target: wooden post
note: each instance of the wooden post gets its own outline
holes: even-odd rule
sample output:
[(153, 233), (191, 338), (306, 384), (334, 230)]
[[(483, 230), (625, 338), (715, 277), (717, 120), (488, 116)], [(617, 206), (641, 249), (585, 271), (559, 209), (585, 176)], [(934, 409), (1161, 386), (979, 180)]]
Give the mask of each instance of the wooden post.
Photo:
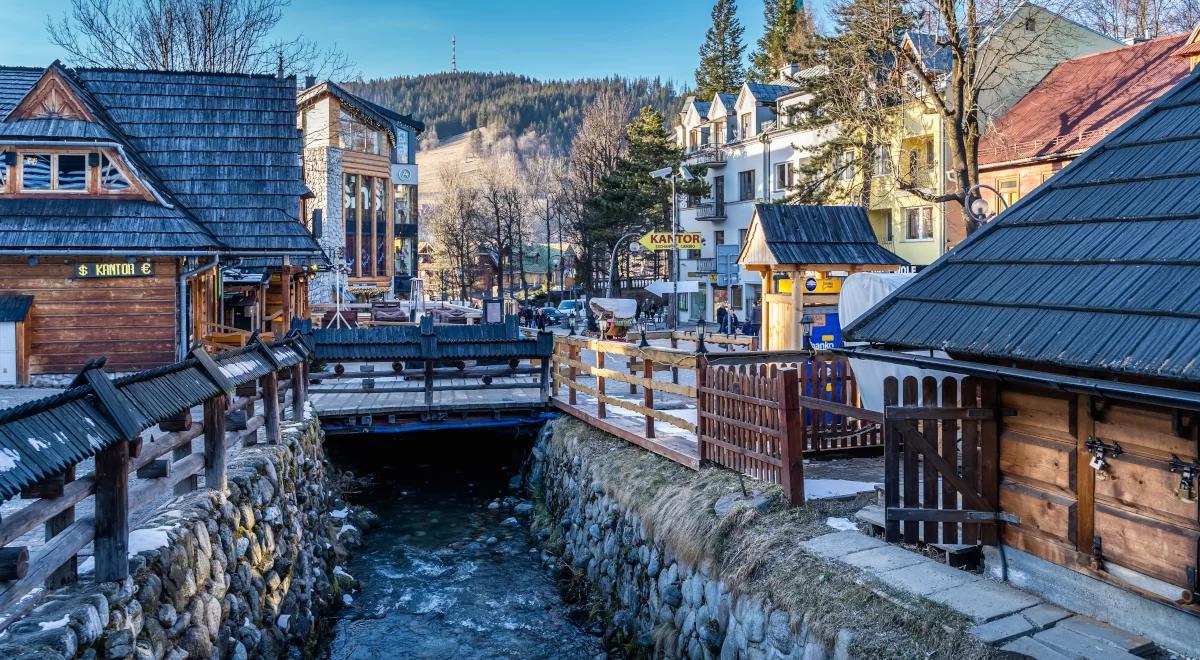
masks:
[(268, 444), (278, 444), (282, 439), (280, 425), (280, 410), (278, 382), (278, 375), (277, 371), (272, 371), (262, 377), (261, 381), (263, 410), (265, 420), (266, 440)]
[[(989, 506), (990, 511), (1000, 512), (999, 497), (999, 451), (997, 414), (980, 421), (979, 439), (980, 447), (980, 493)], [(1083, 529), (1084, 525), (1093, 525), (1094, 503), (1094, 471), (1085, 468), (1088, 479), (1079, 478), (1079, 488), (1078, 509), (1081, 519), (1086, 518), (1086, 522), (1079, 522), (1080, 531), (1095, 531)], [(979, 384), (980, 399), (979, 404), (982, 408), (996, 410), (999, 406), (996, 381), (982, 379)], [(999, 544), (999, 523), (988, 525), (983, 525), (981, 530), (982, 544), (995, 546)], [(1082, 513), (1089, 499), (1092, 504), (1086, 513)], [(1085, 463), (1077, 463), (1077, 469)]]
[[(606, 390), (605, 379), (603, 376), (597, 375), (596, 381), (597, 385), (597, 401), (598, 417), (602, 419), (606, 418), (606, 405), (605, 400)], [(599, 370), (605, 368), (605, 354), (601, 349), (596, 349), (596, 365)]]
[(432, 412), (433, 398), (434, 393), (433, 386), (433, 361), (427, 359), (424, 363), (424, 399), (427, 414)]
[(900, 438), (887, 418), (887, 407), (899, 404), (899, 383), (895, 377), (889, 377), (884, 382), (884, 408), (883, 439), (885, 450), (884, 504), (885, 508), (885, 542), (896, 543), (901, 540), (899, 521), (887, 518), (886, 509), (900, 508)]
[[(573, 362), (578, 362), (580, 355), (578, 348), (575, 344), (570, 344), (568, 348), (568, 357)], [(577, 383), (577, 367), (572, 363), (568, 368), (568, 380), (573, 385)], [(576, 387), (568, 387), (568, 403), (573, 406), (577, 404), (577, 392)]]
[(213, 490), (224, 491), (226, 487), (226, 455), (225, 438), (226, 434), (225, 419), (226, 397), (223, 393), (209, 400), (204, 403), (204, 437), (205, 481), (206, 487)]
[(304, 409), (307, 393), (306, 394), (307, 384), (304, 375), (303, 363), (298, 363), (291, 368), (292, 406), (292, 421), (299, 421), (303, 419), (304, 415)]
[(287, 333), (290, 325), (293, 312), (291, 278), (292, 269), (290, 265), (290, 257), (285, 255), (282, 259), (282, 266), (280, 275), (281, 285), (281, 301), (282, 305), (281, 314), (281, 334)]
[[(54, 589), (75, 583), (77, 579), (77, 557), (73, 556), (50, 575), (46, 581), (46, 589)], [(71, 506), (47, 520), (44, 525), (45, 539), (48, 542), (76, 521), (75, 507)], [(64, 485), (75, 480), (75, 466), (71, 465), (64, 473)]]
[(776, 381), (778, 389), (776, 400), (781, 404), (779, 429), (782, 433), (780, 440), (781, 463), (780, 482), (790, 505), (797, 506), (804, 503), (804, 479), (803, 456), (805, 428), (804, 412), (799, 403), (799, 384), (798, 371), (792, 368), (778, 371), (776, 375)]
[(123, 581), (128, 575), (128, 495), (129, 441), (121, 440), (99, 452), (95, 458), (95, 527), (94, 538), (95, 582)]
[[(672, 381), (675, 385), (679, 383), (679, 370), (677, 366), (672, 366), (671, 370), (672, 372)], [(678, 349), (678, 342), (676, 333), (672, 330), (670, 340), (672, 349)], [(677, 307), (674, 313), (678, 313)]]
[[(655, 438), (655, 421), (653, 415), (645, 414), (645, 433), (647, 438), (651, 439)], [(653, 410), (654, 403), (653, 388), (648, 386), (643, 386), (644, 396), (644, 406), (649, 410)], [(653, 361), (648, 357), (643, 359), (643, 377), (648, 380), (653, 380)]]
[(706, 385), (708, 377), (707, 368), (707, 359), (701, 354), (696, 356), (696, 408), (697, 412), (696, 425), (696, 432), (698, 455), (700, 461), (710, 460), (706, 455), (706, 446), (703, 438), (708, 434), (709, 425), (708, 421), (702, 412), (716, 412), (710, 409), (711, 399), (703, 391)]
[(548, 404), (550, 399), (550, 377), (551, 357), (545, 357), (540, 360), (539, 368), (540, 374), (540, 399), (543, 405)]

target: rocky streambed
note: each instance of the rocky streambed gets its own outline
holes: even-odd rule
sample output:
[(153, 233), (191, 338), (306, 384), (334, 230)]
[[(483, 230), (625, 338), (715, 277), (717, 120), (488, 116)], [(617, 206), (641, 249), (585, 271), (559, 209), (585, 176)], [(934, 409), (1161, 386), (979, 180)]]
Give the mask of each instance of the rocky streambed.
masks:
[(590, 658), (603, 655), (599, 628), (588, 629), (585, 607), (567, 605), (536, 539), (528, 533), (533, 507), (522, 487), (521, 469), (534, 438), (507, 431), (463, 437), (452, 434), (330, 439), (326, 447), (338, 468), (354, 471), (363, 485), (346, 499), (370, 507), (381, 521), (352, 559), (339, 568), (339, 582), (356, 587), (343, 594), (344, 607), (328, 627), (323, 656), (336, 659), (394, 657), (431, 658)]

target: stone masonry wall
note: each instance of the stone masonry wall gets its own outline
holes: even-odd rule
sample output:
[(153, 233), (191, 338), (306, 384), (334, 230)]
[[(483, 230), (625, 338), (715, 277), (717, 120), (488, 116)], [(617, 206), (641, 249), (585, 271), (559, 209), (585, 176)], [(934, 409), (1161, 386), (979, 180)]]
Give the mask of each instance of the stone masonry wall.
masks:
[[(228, 494), (201, 489), (172, 501), (130, 535), (131, 576), (123, 582), (93, 583), (84, 575), (79, 583), (47, 595), (43, 604), (0, 636), (0, 656), (7, 660), (67, 658), (157, 658), (270, 658), (282, 656), (289, 647), (307, 647), (316, 637), (316, 624), (321, 613), (340, 604), (343, 585), (337, 564), (346, 558), (346, 547), (360, 542), (359, 516), (339, 501), (327, 474), (320, 429), (314, 417), (300, 424), (283, 423), (283, 443), (242, 449), (228, 467)], [(82, 562), (79, 572), (86, 575), (89, 561)]]
[(534, 532), (544, 539), (562, 538), (562, 544), (548, 543), (548, 551), (560, 552), (559, 561), (577, 575), (584, 576), (591, 591), (612, 618), (612, 624), (625, 638), (656, 657), (734, 660), (741, 659), (799, 659), (848, 658), (851, 633), (842, 629), (831, 642), (816, 636), (806, 618), (793, 617), (753, 593), (735, 596), (708, 560), (692, 566), (677, 557), (673, 549), (649, 536), (637, 512), (626, 509), (605, 491), (608, 485), (593, 480), (592, 474), (578, 455), (572, 455), (569, 442), (555, 442), (549, 434), (568, 432), (569, 426), (549, 424), (535, 447), (530, 482), (549, 514), (534, 521)]

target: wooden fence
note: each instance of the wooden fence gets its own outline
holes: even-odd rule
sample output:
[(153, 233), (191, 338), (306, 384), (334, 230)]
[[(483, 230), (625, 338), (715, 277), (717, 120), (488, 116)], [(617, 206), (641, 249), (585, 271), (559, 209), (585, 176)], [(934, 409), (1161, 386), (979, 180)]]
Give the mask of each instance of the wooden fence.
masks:
[[(292, 391), (290, 417), (300, 419), (304, 415), (309, 344), (296, 335), (269, 345), (259, 339), (242, 349), (211, 356), (199, 348), (184, 362), (114, 379), (103, 372), (103, 359), (91, 362), (64, 393), (0, 412), (0, 447), (21, 468), (6, 471), (0, 483), (0, 494), (5, 501), (18, 494), (32, 502), (0, 521), (0, 575), (6, 580), (0, 588), (0, 630), (38, 603), (27, 595), (39, 587), (53, 589), (76, 581), (78, 572), (78, 553), (92, 543), (96, 582), (122, 580), (128, 575), (129, 517), (169, 492), (181, 494), (197, 489), (202, 472), (206, 489), (226, 488), (226, 451), (238, 443), (254, 444), (262, 428), (268, 443), (278, 442), (287, 391)], [(48, 540), (33, 553), (15, 542), (41, 525)], [(95, 514), (76, 519), (76, 506), (91, 497)], [(93, 474), (77, 474), (80, 462), (94, 458)], [(201, 405), (203, 420), (192, 420), (191, 409)], [(203, 437), (203, 449), (194, 452), (194, 440)]]

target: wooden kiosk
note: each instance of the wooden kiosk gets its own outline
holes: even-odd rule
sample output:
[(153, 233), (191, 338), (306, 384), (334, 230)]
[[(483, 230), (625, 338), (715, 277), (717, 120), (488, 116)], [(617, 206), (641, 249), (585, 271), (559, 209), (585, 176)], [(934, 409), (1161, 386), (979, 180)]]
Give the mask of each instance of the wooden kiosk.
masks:
[(864, 271), (892, 272), (907, 262), (879, 245), (864, 208), (856, 206), (757, 204), (738, 261), (741, 266), (760, 273), (763, 283), (761, 334), (761, 350), (795, 350), (803, 348), (803, 319), (805, 306), (837, 304), (841, 278), (850, 273)]

